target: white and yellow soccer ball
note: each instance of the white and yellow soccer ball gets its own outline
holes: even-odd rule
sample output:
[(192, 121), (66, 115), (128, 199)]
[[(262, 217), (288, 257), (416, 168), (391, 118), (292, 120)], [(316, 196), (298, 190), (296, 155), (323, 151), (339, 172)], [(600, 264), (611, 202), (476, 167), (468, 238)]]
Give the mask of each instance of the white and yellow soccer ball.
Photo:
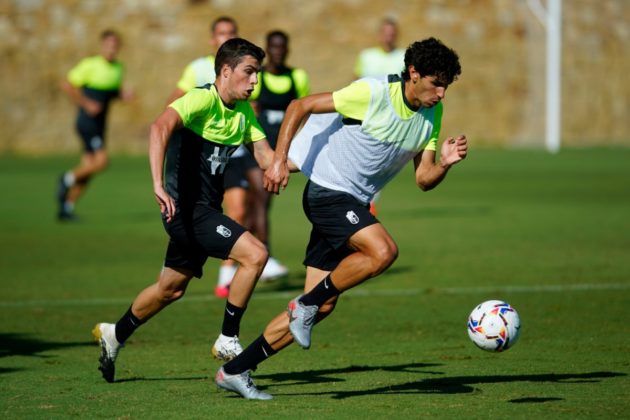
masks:
[(469, 337), (475, 345), (482, 349), (487, 351), (498, 352), (504, 351), (512, 347), (518, 340), (520, 333), (520, 319), (518, 314), (514, 308), (509, 304), (503, 301), (497, 300), (489, 300), (480, 304), (473, 309), (468, 319), (467, 329)]

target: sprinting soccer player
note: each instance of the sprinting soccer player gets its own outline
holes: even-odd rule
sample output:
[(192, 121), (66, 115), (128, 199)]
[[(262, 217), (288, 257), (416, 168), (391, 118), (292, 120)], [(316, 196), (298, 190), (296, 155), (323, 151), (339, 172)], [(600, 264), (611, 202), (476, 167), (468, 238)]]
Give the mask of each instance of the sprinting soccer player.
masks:
[[(434, 37), (412, 44), (405, 52), (405, 70), (399, 75), (362, 79), (336, 92), (313, 95), (291, 102), (282, 125), (273, 162), (265, 174), (265, 185), (268, 190), (276, 193), (288, 183), (287, 158), (291, 159), (309, 179), (304, 192), (303, 207), (312, 229), (304, 263), (306, 267), (305, 293), (290, 301), (287, 309), (271, 321), (262, 334), (238, 356), (221, 367), (215, 377), (217, 385), (249, 399), (272, 399), (271, 395), (257, 390), (249, 373), (260, 363), (294, 341), (307, 350), (311, 346), (311, 327), (332, 312), (341, 293), (381, 273), (393, 263), (399, 253), (394, 240), (368, 209), (371, 197), (397, 174), (408, 161), (413, 160), (415, 168), (415, 182), (424, 191), (436, 187), (445, 177), (450, 167), (465, 158), (467, 153), (467, 140), (465, 136), (449, 137), (441, 144), (440, 159), (436, 163), (436, 152), (443, 107), (441, 102), (448, 87), (461, 73), (458, 55)], [(313, 114), (295, 138), (299, 126), (309, 114)]]
[[(209, 256), (222, 259), (231, 258), (239, 263), (226, 305), (221, 333), (211, 349), (216, 358), (229, 360), (242, 350), (238, 338), (241, 318), (268, 256), (265, 246), (237, 223), (221, 212), (224, 187), (224, 171), (232, 153), (242, 144), (246, 144), (262, 168), (268, 167), (274, 155), (247, 99), (253, 90), (265, 54), (262, 49), (244, 39), (234, 38), (224, 43), (218, 51), (215, 64), (216, 82), (194, 89), (172, 103), (151, 126), (149, 152), (154, 193), (162, 215), (164, 227), (170, 238), (163, 267), (155, 283), (139, 293), (128, 310), (116, 324), (98, 323), (92, 332), (101, 345), (100, 368), (106, 381), (114, 381), (116, 357), (121, 346), (136, 329), (171, 303), (182, 297), (191, 278), (202, 276), (202, 267)], [(171, 138), (171, 134), (179, 128), (181, 135)]]
[(76, 219), (74, 211), (75, 205), (80, 196), (84, 193), (91, 178), (106, 169), (109, 160), (105, 147), (106, 120), (110, 101), (116, 98), (129, 99), (132, 95), (130, 90), (122, 89), (123, 71), (123, 65), (117, 58), (121, 45), (121, 36), (113, 30), (104, 30), (100, 36), (100, 54), (85, 58), (68, 73), (67, 79), (62, 82), (61, 88), (79, 108), (76, 123), (76, 129), (82, 140), (84, 149), (79, 165), (63, 174), (58, 181), (57, 198), (59, 207), (57, 215), (60, 221), (71, 221)]

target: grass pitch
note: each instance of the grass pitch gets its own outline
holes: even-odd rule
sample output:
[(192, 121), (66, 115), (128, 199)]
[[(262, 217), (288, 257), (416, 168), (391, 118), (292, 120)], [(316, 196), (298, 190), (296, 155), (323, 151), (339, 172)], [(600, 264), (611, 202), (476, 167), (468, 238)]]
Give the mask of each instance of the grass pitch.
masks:
[[(314, 330), (312, 349), (306, 351), (292, 346), (261, 365), (253, 377), (258, 386), (276, 397), (271, 402), (251, 402), (217, 390), (211, 379), (220, 364), (210, 358), (210, 345), (219, 332), (224, 303), (212, 295), (218, 263), (208, 262), (203, 279), (191, 282), (187, 295), (137, 331), (117, 359), (117, 383), (105, 384), (97, 370), (98, 349), (89, 333), (96, 321), (115, 322), (142, 288), (154, 281), (165, 251), (166, 238), (153, 200), (147, 158), (115, 157), (109, 171), (96, 179), (77, 210), (82, 219), (73, 225), (55, 222), (54, 184), (59, 173), (74, 162), (74, 158), (0, 158), (0, 283), (3, 292), (0, 298), (0, 410), (3, 418), (143, 418), (296, 417), (307, 418), (486, 418), (490, 417), (545, 418), (609, 418), (630, 416), (630, 149), (565, 150), (554, 157), (538, 151), (494, 151), (473, 149), (467, 161), (452, 169), (444, 184), (426, 194), (416, 189), (410, 167), (382, 192), (379, 217), (400, 246), (400, 257), (389, 271), (342, 296), (337, 312)], [(300, 290), (304, 271), (301, 262), (310, 229), (300, 208), (303, 177), (294, 174), (288, 189), (274, 201), (272, 218), (273, 254), (292, 269), (289, 278), (258, 286), (242, 323), (241, 338), (244, 344), (258, 336), (267, 322)], [(520, 341), (506, 353), (492, 354), (477, 349), (466, 337), (466, 317), (474, 306), (487, 299), (505, 299), (519, 311), (523, 328)]]

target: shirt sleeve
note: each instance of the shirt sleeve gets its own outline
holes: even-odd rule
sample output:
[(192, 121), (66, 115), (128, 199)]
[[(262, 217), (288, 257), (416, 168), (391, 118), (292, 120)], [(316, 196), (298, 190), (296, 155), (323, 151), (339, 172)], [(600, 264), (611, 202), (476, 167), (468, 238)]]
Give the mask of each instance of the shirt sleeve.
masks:
[(436, 106), (433, 125), (433, 129), (429, 140), (424, 150), (435, 151), (437, 150), (437, 144), (439, 137), (441, 129), (441, 123), (443, 111), (443, 106), (440, 101)]
[(333, 98), (335, 110), (345, 117), (363, 121), (367, 113), (371, 96), (371, 92), (369, 84), (367, 81), (357, 81), (337, 91), (333, 92)]
[(215, 98), (213, 95), (209, 95), (207, 90), (203, 89), (193, 89), (173, 102), (169, 106), (175, 110), (179, 115), (185, 127), (191, 127), (196, 119), (205, 115), (207, 115), (208, 111), (215, 105)]
[(182, 91), (187, 92), (191, 91), (192, 89), (196, 87), (196, 77), (194, 69), (191, 62), (185, 69), (180, 79), (177, 83), (176, 87), (182, 90)]
[(90, 60), (86, 58), (81, 60), (78, 64), (69, 71), (67, 75), (67, 79), (71, 85), (77, 88), (84, 86), (88, 82), (90, 70)]

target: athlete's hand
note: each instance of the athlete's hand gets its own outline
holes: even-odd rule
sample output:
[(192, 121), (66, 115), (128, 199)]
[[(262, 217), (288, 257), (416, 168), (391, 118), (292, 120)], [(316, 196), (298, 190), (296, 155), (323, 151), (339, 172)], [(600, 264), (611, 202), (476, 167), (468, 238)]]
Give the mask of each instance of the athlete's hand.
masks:
[(164, 191), (163, 187), (159, 186), (154, 188), (154, 192), (156, 200), (160, 208), (160, 212), (165, 216), (167, 223), (170, 223), (175, 214), (176, 207), (173, 198), (168, 194)]
[(441, 148), (440, 157), (440, 161), (442, 165), (446, 166), (450, 166), (457, 163), (466, 157), (468, 148), (467, 141), (465, 135), (461, 135), (455, 138), (449, 136), (443, 143)]
[(91, 116), (95, 116), (101, 113), (103, 109), (103, 107), (101, 103), (97, 101), (88, 98), (84, 98), (81, 103), (81, 107), (85, 110), (87, 114)]
[(279, 159), (274, 159), (271, 164), (264, 173), (263, 182), (264, 188), (269, 192), (279, 194), (280, 189), (285, 189), (288, 183), (290, 174), (287, 162)]

